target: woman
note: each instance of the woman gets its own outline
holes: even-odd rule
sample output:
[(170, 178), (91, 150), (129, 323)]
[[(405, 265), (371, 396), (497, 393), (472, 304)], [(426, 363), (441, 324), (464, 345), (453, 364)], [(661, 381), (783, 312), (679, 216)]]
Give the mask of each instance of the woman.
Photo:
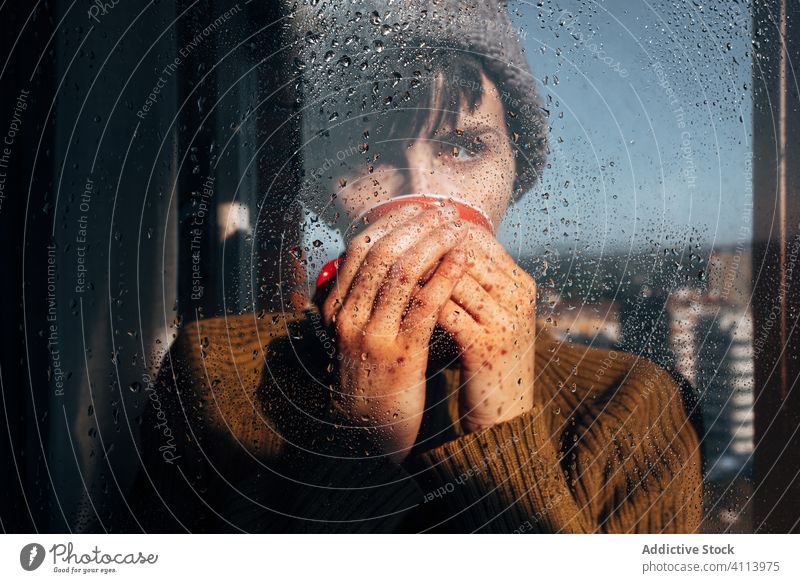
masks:
[[(299, 198), (307, 211), (344, 232), (348, 244), (334, 281), (325, 288), (295, 297), (295, 309), (201, 320), (186, 326), (163, 363), (158, 388), (176, 443), (170, 456), (144, 465), (144, 497), (154, 502), (147, 524), (170, 531), (182, 528), (278, 531), (691, 532), (698, 528), (701, 510), (700, 448), (673, 379), (655, 364), (635, 356), (562, 343), (535, 325), (536, 285), (493, 236), (509, 204), (532, 186), (544, 163), (545, 127), (529, 73), (505, 13), (486, 2), (445, 9), (436, 2), (417, 24), (401, 7), (391, 14), (356, 3), (361, 10), (335, 9), (294, 19), (305, 42), (298, 59), (304, 78), (306, 180)], [(488, 229), (461, 219), (454, 205), (397, 207), (368, 225), (356, 220), (376, 204), (411, 192), (452, 197), (484, 211), (491, 223)], [(366, 85), (354, 65), (361, 57), (375, 71)], [(352, 54), (342, 50), (344, 38), (359, 46)], [(158, 450), (154, 441), (144, 446), (145, 454)]]

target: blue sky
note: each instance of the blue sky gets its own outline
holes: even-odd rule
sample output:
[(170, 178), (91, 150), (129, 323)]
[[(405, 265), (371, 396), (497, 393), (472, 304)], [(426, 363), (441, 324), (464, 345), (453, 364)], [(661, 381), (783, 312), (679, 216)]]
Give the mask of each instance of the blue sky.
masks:
[(513, 17), (550, 115), (552, 156), (542, 181), (506, 219), (500, 239), (520, 253), (539, 253), (546, 243), (558, 248), (575, 247), (590, 253), (658, 246), (678, 246), (698, 239), (705, 247), (735, 245), (750, 228), (751, 71), (749, 6), (730, 1), (705, 4), (686, 2), (624, 2), (619, 0), (607, 2), (528, 2), (512, 2)]

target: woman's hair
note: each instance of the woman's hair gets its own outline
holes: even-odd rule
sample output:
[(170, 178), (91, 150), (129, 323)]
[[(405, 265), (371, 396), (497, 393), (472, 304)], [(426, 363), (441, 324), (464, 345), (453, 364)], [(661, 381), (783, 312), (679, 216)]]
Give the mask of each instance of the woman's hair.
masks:
[(479, 59), (469, 55), (450, 53), (443, 54), (441, 58), (433, 60), (431, 69), (423, 72), (417, 69), (411, 72), (411, 81), (414, 91), (404, 95), (400, 105), (402, 115), (394, 115), (387, 118), (387, 134), (392, 135), (418, 136), (429, 138), (443, 128), (454, 129), (459, 115), (465, 112), (473, 113), (480, 105), (484, 96), (484, 88), (482, 82), (482, 73), (487, 74)]

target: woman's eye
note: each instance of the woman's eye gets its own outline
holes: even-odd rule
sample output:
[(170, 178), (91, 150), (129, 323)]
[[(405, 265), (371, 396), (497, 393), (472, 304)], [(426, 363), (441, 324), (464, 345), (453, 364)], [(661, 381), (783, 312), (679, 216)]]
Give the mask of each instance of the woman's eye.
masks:
[(485, 144), (479, 137), (471, 137), (462, 133), (454, 137), (451, 142), (450, 152), (450, 156), (458, 162), (469, 162), (477, 160), (485, 154)]
[(452, 149), (452, 156), (460, 161), (470, 161), (476, 158), (476, 153), (471, 151), (464, 147), (454, 146)]

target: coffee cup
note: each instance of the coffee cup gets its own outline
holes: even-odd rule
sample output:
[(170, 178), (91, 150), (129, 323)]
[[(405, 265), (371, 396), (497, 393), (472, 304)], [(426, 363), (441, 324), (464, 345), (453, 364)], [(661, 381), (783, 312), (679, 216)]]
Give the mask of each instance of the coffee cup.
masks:
[[(355, 224), (368, 225), (379, 219), (391, 210), (407, 204), (415, 204), (425, 208), (442, 207), (448, 205), (454, 206), (463, 220), (484, 228), (493, 233), (495, 228), (488, 215), (481, 209), (462, 199), (450, 196), (427, 194), (410, 194), (399, 196), (380, 202), (361, 213), (356, 219)], [(339, 266), (344, 259), (343, 255), (325, 264), (316, 280), (316, 286), (318, 290), (333, 280), (336, 276)]]

